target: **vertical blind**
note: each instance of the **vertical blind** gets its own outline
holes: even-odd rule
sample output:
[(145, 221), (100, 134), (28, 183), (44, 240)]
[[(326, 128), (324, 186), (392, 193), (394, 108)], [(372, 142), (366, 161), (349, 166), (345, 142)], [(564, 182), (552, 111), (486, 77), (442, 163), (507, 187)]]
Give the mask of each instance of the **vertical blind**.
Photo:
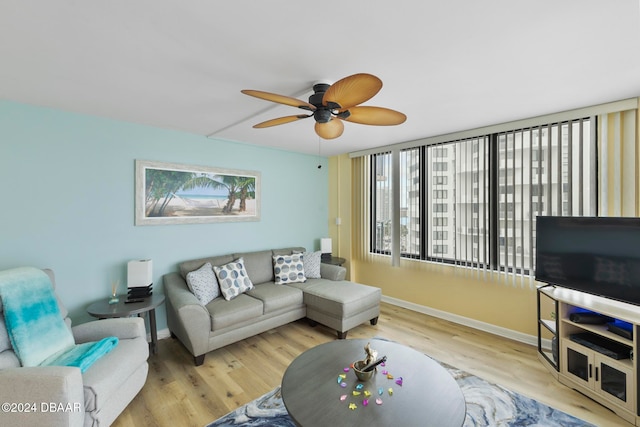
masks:
[(599, 157), (598, 166), (600, 186), (599, 211), (601, 216), (638, 216), (640, 212), (638, 205), (640, 200), (639, 196), (638, 175), (639, 151), (637, 147), (638, 138), (637, 133), (638, 109), (599, 115), (598, 120), (599, 124), (598, 135), (598, 149)]
[(498, 213), (496, 223), (498, 239), (495, 269), (506, 276), (510, 276), (515, 284), (518, 277), (532, 281), (535, 264), (535, 220), (538, 215), (589, 216), (596, 215), (596, 176), (593, 166), (595, 162), (595, 140), (592, 136), (596, 118), (581, 118), (560, 123), (554, 123), (497, 134), (498, 190)]
[[(394, 255), (406, 260), (415, 259), (435, 264), (470, 268), (486, 277), (490, 275), (508, 283), (532, 283), (535, 264), (535, 218), (540, 215), (587, 216), (637, 216), (640, 211), (639, 178), (640, 151), (637, 147), (638, 101), (620, 101), (631, 109), (587, 116), (565, 117), (559, 121), (535, 124), (509, 129), (504, 124), (497, 132), (444, 141), (441, 136), (433, 142), (409, 146), (402, 144), (383, 152), (353, 156), (354, 212), (361, 225), (354, 233), (354, 259), (377, 263)], [(593, 113), (594, 107), (577, 111)], [(400, 225), (393, 230), (393, 221)]]

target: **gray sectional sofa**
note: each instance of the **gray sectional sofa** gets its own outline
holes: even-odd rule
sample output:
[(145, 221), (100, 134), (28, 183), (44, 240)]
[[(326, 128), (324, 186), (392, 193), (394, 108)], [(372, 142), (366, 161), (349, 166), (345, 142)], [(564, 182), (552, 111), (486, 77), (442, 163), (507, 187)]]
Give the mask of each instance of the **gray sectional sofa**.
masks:
[[(319, 323), (336, 330), (339, 339), (346, 338), (348, 330), (366, 321), (374, 325), (378, 322), (381, 289), (344, 280), (346, 271), (343, 267), (325, 264), (320, 265), (320, 278), (307, 278), (305, 282), (278, 284), (274, 282), (273, 255), (289, 255), (306, 251), (302, 246), (280, 249), (238, 253), (186, 261), (179, 264), (180, 271), (163, 275), (164, 292), (166, 296), (167, 320), (172, 337), (177, 337), (194, 357), (195, 365), (201, 365), (204, 361), (205, 353), (296, 320), (306, 317), (314, 324)], [(220, 296), (203, 305), (189, 288), (187, 284), (187, 274), (199, 269), (208, 262), (213, 266), (222, 266), (240, 258), (243, 258), (246, 271), (254, 287), (229, 300)]]

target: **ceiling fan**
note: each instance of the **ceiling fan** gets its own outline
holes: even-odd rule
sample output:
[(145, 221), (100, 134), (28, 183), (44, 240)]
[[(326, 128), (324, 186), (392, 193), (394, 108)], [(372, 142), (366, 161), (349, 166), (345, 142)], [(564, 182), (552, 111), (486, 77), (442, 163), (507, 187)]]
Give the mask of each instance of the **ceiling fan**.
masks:
[(254, 90), (241, 90), (244, 94), (270, 101), (295, 107), (311, 112), (311, 114), (303, 114), (287, 116), (269, 120), (252, 126), (256, 128), (264, 128), (284, 124), (311, 117), (315, 119), (315, 132), (323, 139), (333, 139), (341, 136), (344, 130), (343, 120), (360, 124), (384, 126), (401, 124), (407, 119), (403, 113), (386, 108), (369, 106), (358, 106), (377, 94), (382, 86), (382, 82), (378, 77), (364, 73), (359, 73), (344, 78), (331, 85), (324, 83), (318, 83), (313, 86), (314, 94), (309, 97), (309, 103), (292, 97)]

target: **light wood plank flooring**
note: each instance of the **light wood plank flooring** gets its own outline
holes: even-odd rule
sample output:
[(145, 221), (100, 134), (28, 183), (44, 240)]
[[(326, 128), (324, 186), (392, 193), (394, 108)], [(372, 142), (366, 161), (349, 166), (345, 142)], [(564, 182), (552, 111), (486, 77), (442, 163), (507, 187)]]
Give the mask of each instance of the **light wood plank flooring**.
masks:
[[(115, 422), (114, 427), (167, 426), (203, 426), (278, 386), (289, 363), (302, 352), (314, 346), (335, 339), (335, 332), (320, 325), (313, 328), (303, 319), (206, 354), (204, 365), (195, 367), (191, 356), (176, 339), (159, 340), (159, 354), (149, 357), (150, 369), (146, 384), (141, 392)], [(631, 425), (600, 405), (577, 392), (558, 383), (540, 363), (534, 347), (388, 304), (382, 302), (380, 319), (376, 327), (366, 323), (350, 331), (347, 338), (363, 338), (384, 337), (412, 347), (436, 359), (533, 398), (600, 426), (618, 426), (627, 427)]]

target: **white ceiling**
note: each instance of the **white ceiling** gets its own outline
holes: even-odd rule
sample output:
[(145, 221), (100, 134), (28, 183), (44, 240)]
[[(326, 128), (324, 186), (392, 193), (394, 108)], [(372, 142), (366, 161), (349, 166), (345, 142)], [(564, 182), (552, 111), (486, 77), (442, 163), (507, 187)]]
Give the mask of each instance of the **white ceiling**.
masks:
[(240, 89), (255, 89), (307, 99), (315, 81), (333, 82), (361, 71), (379, 76), (385, 84), (381, 91), (364, 105), (382, 106), (404, 112), (409, 119), (400, 126), (380, 127), (348, 123), (341, 138), (321, 142), (321, 155), (327, 156), (638, 96), (640, 96), (640, 13), (639, 0), (380, 0), (307, 2), (299, 0), (231, 0), (227, 1), (123, 0), (97, 1), (67, 0), (0, 0), (0, 98), (231, 140), (318, 155), (319, 140), (313, 130), (313, 118), (264, 129), (252, 129), (252, 125), (267, 119), (296, 114), (303, 111), (242, 95)]

